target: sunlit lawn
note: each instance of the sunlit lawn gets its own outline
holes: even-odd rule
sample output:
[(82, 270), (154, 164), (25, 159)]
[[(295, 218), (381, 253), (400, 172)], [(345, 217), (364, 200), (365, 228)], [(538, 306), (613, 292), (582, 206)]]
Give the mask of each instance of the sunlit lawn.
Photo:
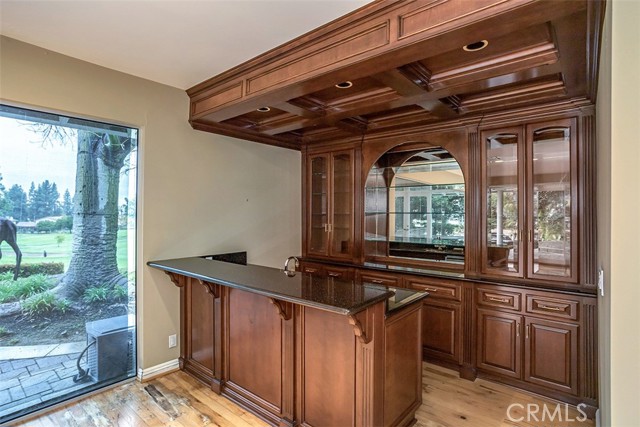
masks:
[[(22, 264), (30, 263), (28, 264), (47, 262), (63, 262), (65, 271), (67, 270), (71, 256), (72, 242), (72, 233), (28, 234), (19, 233), (17, 237), (18, 244), (23, 254)], [(127, 271), (127, 230), (118, 230), (117, 255), (118, 267), (120, 271)], [(15, 265), (15, 255), (12, 249), (6, 242), (2, 242), (0, 248), (3, 256), (0, 264), (10, 264)], [(62, 241), (58, 243), (56, 236), (62, 236)], [(46, 250), (46, 258), (44, 255)]]

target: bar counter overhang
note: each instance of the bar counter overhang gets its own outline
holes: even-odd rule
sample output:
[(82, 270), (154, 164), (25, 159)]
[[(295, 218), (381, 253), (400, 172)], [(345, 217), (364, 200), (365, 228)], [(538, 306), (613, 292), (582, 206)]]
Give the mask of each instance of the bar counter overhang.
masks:
[(316, 277), (300, 273), (291, 276), (278, 269), (254, 265), (243, 265), (195, 257), (148, 262), (149, 266), (163, 270), (180, 289), (181, 323), (180, 344), (180, 367), (221, 394), (249, 410), (274, 426), (407, 426), (415, 423), (415, 413), (421, 402), (421, 301), (427, 293), (389, 289), (378, 285)]

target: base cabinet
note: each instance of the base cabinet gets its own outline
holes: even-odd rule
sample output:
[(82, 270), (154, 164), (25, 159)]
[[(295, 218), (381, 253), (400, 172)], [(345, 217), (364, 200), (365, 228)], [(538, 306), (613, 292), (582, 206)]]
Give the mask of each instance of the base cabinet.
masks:
[(427, 360), (438, 360), (454, 362), (458, 364), (461, 363), (461, 353), (460, 348), (461, 336), (461, 308), (460, 304), (441, 302), (423, 302), (422, 326), (422, 336), (423, 354)]
[(406, 287), (417, 290), (429, 292), (429, 297), (423, 300), (422, 319), (422, 339), (424, 359), (431, 362), (442, 362), (449, 366), (456, 366), (462, 364), (463, 325), (462, 284), (451, 281), (419, 278), (408, 276), (403, 279)]
[[(517, 387), (575, 405), (585, 403), (587, 415), (593, 416), (597, 407), (597, 315), (596, 298), (590, 295), (518, 286), (499, 285), (476, 281), (468, 281), (386, 272), (358, 267), (355, 274), (359, 280), (390, 287), (402, 287), (428, 292), (429, 296), (421, 303), (421, 339), (423, 360), (458, 370), (463, 378), (473, 380), (478, 376)], [(331, 264), (305, 262), (304, 267), (308, 273), (325, 275)], [(342, 265), (337, 268), (348, 268)]]
[(596, 362), (597, 344), (595, 340), (595, 297), (501, 286), (479, 286), (476, 295), (476, 352), (478, 375), (503, 382), (576, 405), (586, 404), (586, 413), (593, 416), (597, 403), (597, 395), (593, 387), (597, 379)]
[(499, 375), (520, 379), (522, 375), (522, 341), (521, 334), (522, 316), (499, 312), (500, 311), (478, 309), (477, 313), (478, 327), (476, 353), (477, 351), (477, 368)]
[(579, 329), (578, 325), (536, 318), (525, 318), (526, 327), (525, 338), (525, 362), (524, 381), (574, 395), (578, 395), (578, 343)]

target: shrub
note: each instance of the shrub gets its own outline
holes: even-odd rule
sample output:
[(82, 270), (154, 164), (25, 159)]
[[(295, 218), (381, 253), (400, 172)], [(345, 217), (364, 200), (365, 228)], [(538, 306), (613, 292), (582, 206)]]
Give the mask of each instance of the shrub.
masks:
[[(53, 275), (60, 274), (64, 273), (64, 263), (60, 262), (50, 262), (48, 263), (22, 264), (20, 270), (19, 277), (28, 277), (35, 274)], [(12, 277), (13, 271), (16, 265), (8, 265), (0, 265), (0, 273), (10, 272)]]
[(33, 296), (25, 300), (22, 306), (23, 313), (29, 316), (35, 316), (47, 314), (55, 312), (65, 313), (70, 305), (68, 301), (64, 299), (60, 299), (51, 293), (49, 292), (44, 292)]
[(109, 290), (107, 286), (99, 286), (97, 287), (93, 287), (86, 289), (83, 296), (83, 300), (88, 303), (95, 303), (107, 301), (109, 296)]
[(5, 337), (3, 336), (9, 335), (9, 331), (3, 326), (0, 326), (0, 337)]
[(110, 296), (113, 300), (120, 301), (126, 301), (128, 297), (128, 290), (126, 286), (117, 285), (116, 284), (110, 292)]
[(0, 281), (0, 303), (15, 301), (26, 298), (41, 293), (50, 289), (54, 286), (53, 281), (50, 277), (41, 274), (37, 274), (26, 278), (20, 278), (16, 281), (13, 281), (11, 276), (10, 280), (6, 280)]

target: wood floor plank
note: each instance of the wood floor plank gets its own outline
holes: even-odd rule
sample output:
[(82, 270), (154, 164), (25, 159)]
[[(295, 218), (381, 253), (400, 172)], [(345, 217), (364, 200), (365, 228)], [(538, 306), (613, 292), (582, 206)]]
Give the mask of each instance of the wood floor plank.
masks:
[[(144, 383), (134, 381), (70, 404), (34, 419), (25, 421), (15, 426), (46, 427), (113, 427), (156, 427), (160, 426), (177, 427), (264, 427), (266, 423), (227, 399), (219, 395), (184, 372), (179, 371)], [(572, 421), (552, 422), (527, 418), (526, 405), (547, 405), (550, 410), (554, 409), (557, 402), (523, 392), (511, 387), (479, 379), (473, 382), (461, 379), (456, 372), (434, 365), (424, 363), (423, 368), (423, 403), (416, 413), (417, 427), (546, 427), (550, 426), (593, 427), (593, 420), (580, 421), (580, 414), (572, 407), (566, 415), (563, 410), (562, 415), (571, 417)], [(510, 420), (509, 415), (517, 421)]]

